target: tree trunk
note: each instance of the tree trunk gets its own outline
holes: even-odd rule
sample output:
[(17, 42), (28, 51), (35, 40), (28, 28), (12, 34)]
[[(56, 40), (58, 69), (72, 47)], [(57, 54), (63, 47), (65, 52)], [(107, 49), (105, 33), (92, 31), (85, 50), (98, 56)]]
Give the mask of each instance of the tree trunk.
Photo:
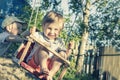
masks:
[[(77, 51), (81, 53), (78, 53), (78, 54), (76, 66), (77, 71), (81, 72), (83, 67), (84, 57), (85, 52), (86, 48), (86, 46), (88, 38), (89, 33), (88, 32), (88, 24), (89, 18), (89, 14), (90, 10), (89, 12), (90, 4), (90, 2), (88, 1), (87, 0), (86, 4), (83, 17), (83, 22), (85, 26), (84, 31), (83, 33), (81, 42), (80, 47), (80, 51)], [(80, 56), (81, 55), (83, 56)]]

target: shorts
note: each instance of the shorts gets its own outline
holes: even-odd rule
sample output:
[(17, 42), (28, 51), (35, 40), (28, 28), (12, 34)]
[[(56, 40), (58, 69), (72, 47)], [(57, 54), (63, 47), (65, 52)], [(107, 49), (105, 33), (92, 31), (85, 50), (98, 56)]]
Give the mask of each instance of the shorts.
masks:
[[(28, 65), (29, 65), (33, 68), (38, 72), (40, 72), (40, 65), (37, 65), (34, 60), (34, 54), (33, 57), (28, 61)], [(49, 70), (51, 70), (52, 66), (52, 60), (50, 59), (48, 59), (46, 64), (47, 64)]]

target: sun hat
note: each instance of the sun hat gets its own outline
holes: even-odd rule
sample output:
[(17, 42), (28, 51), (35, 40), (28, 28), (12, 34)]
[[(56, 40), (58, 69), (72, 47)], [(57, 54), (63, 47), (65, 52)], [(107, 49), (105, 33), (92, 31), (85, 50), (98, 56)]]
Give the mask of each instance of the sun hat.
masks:
[(26, 22), (22, 21), (16, 17), (14, 16), (7, 16), (3, 21), (2, 23), (2, 27), (3, 29), (7, 26), (13, 23), (13, 22), (17, 22), (25, 24), (24, 23)]

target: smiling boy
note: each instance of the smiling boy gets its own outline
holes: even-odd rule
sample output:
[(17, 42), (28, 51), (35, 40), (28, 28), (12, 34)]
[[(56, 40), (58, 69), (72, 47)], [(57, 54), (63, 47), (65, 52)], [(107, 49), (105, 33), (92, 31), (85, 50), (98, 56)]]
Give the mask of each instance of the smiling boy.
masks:
[[(66, 50), (65, 45), (62, 39), (58, 37), (60, 36), (59, 35), (64, 26), (64, 19), (62, 15), (53, 11), (51, 11), (47, 13), (44, 17), (42, 22), (42, 26), (43, 32), (35, 32), (33, 35), (40, 39), (42, 42), (48, 44), (49, 47), (50, 45), (50, 49), (51, 48), (61, 55), (62, 57), (66, 59)], [(55, 74), (59, 69), (63, 62), (58, 58), (48, 51), (47, 49), (36, 43), (31, 54), (30, 55), (27, 60), (28, 64), (35, 68), (38, 68), (39, 72), (42, 73), (46, 74), (46, 79), (48, 80), (52, 80), (52, 79)]]

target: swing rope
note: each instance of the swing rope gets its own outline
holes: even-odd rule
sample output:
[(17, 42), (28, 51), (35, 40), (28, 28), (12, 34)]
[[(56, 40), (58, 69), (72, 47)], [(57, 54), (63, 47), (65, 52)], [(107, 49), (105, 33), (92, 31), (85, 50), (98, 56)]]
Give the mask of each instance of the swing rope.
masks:
[[(30, 24), (33, 16), (34, 10), (32, 7), (32, 12), (30, 18), (27, 30), (29, 30)], [(35, 4), (36, 0), (35, 0), (33, 4), (33, 7), (35, 7)]]
[[(26, 45), (26, 47), (23, 52), (23, 53), (20, 58), (18, 62), (19, 66), (20, 64), (23, 60), (24, 60), (28, 50), (29, 50), (30, 46), (32, 42), (32, 38), (31, 40), (28, 36), (28, 41)], [(36, 14), (34, 26), (33, 25), (34, 30), (36, 30), (36, 26), (38, 13), (39, 11), (39, 6), (37, 9), (37, 13)], [(30, 23), (31, 23), (34, 11), (34, 9), (32, 9), (32, 11), (29, 23), (28, 29), (29, 29)], [(36, 0), (35, 1), (33, 5), (34, 6), (36, 2)]]
[(36, 13), (34, 26), (36, 27), (37, 23), (37, 20), (39, 11), (39, 7), (37, 7), (37, 12)]
[[(36, 13), (36, 14), (34, 22), (34, 27), (36, 27), (38, 15), (39, 11), (39, 7), (35, 7), (36, 0), (35, 0), (33, 4), (32, 12), (30, 18), (27, 30), (29, 30), (31, 22), (32, 22), (33, 15), (36, 10)], [(34, 10), (34, 8), (35, 8), (35, 9)], [(37, 8), (38, 9), (36, 9), (36, 8)]]

